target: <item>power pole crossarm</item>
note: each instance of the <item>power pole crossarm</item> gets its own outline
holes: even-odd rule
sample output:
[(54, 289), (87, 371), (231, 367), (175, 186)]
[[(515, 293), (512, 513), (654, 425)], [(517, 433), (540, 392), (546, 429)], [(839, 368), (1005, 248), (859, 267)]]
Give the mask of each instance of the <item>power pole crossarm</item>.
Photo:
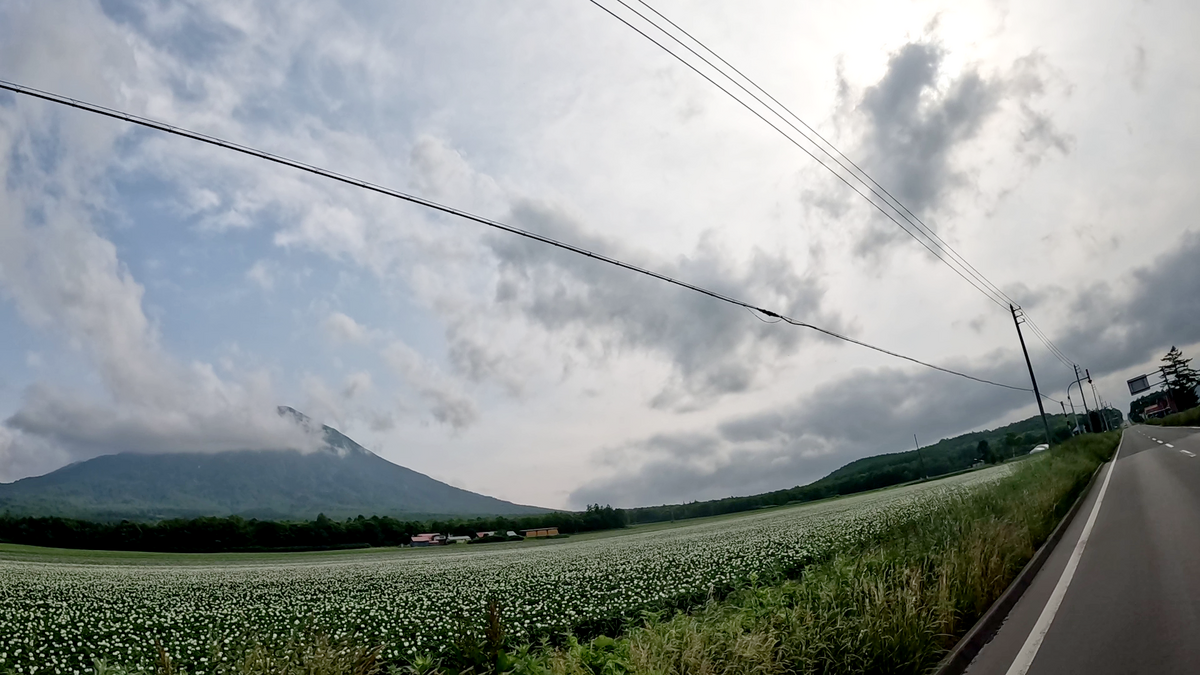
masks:
[(1026, 361), (1033, 390), (1040, 414), (1043, 422), (1046, 440), (1047, 445), (1051, 443), (1051, 435), (1042, 400), (1025, 342), (1020, 327), (1021, 322), (1018, 317), (1017, 310), (1014, 306), (1010, 304), (1010, 311), (1012, 314), (1024, 356)]

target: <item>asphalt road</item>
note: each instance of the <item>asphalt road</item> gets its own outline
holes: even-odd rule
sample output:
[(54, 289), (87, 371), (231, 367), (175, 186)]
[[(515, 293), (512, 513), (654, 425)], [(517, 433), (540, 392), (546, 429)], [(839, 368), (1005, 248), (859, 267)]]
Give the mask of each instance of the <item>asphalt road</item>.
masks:
[[(1129, 674), (1200, 673), (1200, 429), (1136, 426), (1126, 430), (1115, 464), (1106, 465), (1064, 536), (992, 641), (981, 651), (966, 671), (972, 675)], [(1094, 520), (1081, 554), (1076, 552), (1089, 519)], [(1094, 509), (1103, 490), (1099, 511)], [(1110, 469), (1107, 488), (1102, 487)], [(1037, 635), (1045, 635), (1038, 646)]]

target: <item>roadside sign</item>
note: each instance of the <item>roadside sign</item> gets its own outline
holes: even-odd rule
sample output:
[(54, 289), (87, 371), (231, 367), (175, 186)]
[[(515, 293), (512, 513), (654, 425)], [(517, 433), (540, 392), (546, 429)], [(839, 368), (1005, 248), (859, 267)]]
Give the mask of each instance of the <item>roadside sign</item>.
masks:
[(1135, 395), (1151, 388), (1148, 379), (1149, 375), (1144, 375), (1128, 380), (1127, 383), (1131, 395)]

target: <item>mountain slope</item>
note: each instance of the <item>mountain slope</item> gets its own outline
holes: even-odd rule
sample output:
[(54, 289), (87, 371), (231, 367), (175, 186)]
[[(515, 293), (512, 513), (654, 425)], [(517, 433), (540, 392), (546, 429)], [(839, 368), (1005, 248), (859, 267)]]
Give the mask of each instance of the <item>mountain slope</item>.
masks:
[[(919, 455), (914, 449), (865, 457), (846, 464), (820, 479), (806, 485), (753, 495), (671, 505), (640, 507), (626, 510), (630, 523), (643, 523), (716, 515), (790, 503), (808, 501), (880, 488), (919, 479), (923, 476), (934, 477), (969, 468), (976, 462), (979, 441), (986, 440), (990, 446), (1003, 449), (1005, 437), (1011, 434), (1017, 437), (1018, 445), (1010, 452), (1024, 454), (1036, 444), (1042, 442), (1044, 426), (1040, 417), (1036, 416), (995, 429), (971, 432), (922, 447)], [(1048, 421), (1053, 431), (1069, 438), (1068, 418), (1062, 415), (1047, 415)]]
[[(813, 484), (830, 483), (852, 479), (867, 479), (872, 476), (896, 473), (904, 478), (894, 482), (919, 479), (923, 462), (926, 475), (934, 476), (964, 469), (972, 465), (977, 459), (977, 446), (980, 441), (987, 441), (990, 446), (1004, 449), (1004, 438), (1010, 433), (1016, 436), (1022, 444), (1019, 449), (1020, 454), (1026, 454), (1033, 445), (1043, 442), (1043, 424), (1039, 415), (994, 429), (971, 432), (937, 442), (931, 445), (922, 447), (920, 456), (913, 450), (876, 455), (853, 461), (832, 472)], [(1047, 421), (1052, 429), (1062, 429), (1068, 425), (1068, 417), (1057, 414), (1048, 414)]]
[[(322, 513), (333, 518), (378, 515), (409, 517), (487, 515), (516, 515), (544, 513), (546, 509), (519, 505), (456, 488), (383, 459), (332, 428), (324, 427), (326, 448), (306, 454), (287, 450), (237, 451), (210, 453), (121, 454), (102, 456), (42, 475), (0, 485), (0, 510), (25, 515), (58, 515), (83, 518), (153, 520), (177, 517), (239, 515), (264, 519), (311, 519)], [(306, 420), (292, 409), (280, 409)]]

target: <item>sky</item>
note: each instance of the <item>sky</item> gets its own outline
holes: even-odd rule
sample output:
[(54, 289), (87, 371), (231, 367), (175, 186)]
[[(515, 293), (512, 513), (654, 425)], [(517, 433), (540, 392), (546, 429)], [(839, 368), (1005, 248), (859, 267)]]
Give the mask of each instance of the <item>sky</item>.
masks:
[[(286, 404), (341, 430), (381, 456), (456, 486), (521, 503), (558, 508), (647, 505), (749, 494), (807, 483), (852, 460), (1035, 415), (1033, 394), (968, 381), (759, 316), (708, 297), (428, 209), (213, 147), (3, 91), (0, 114), (0, 481), (12, 481), (113, 452), (198, 452), (315, 447), (312, 437), (275, 412)], [(1023, 388), (1029, 380), (1011, 318), (760, 118), (593, 2), (399, 3), (81, 2), (8, 2), (0, 6), (0, 78), (169, 123), (424, 197), (636, 264), (931, 363)], [(869, 173), (1026, 311), (1069, 358), (1090, 370), (1100, 397), (1127, 411), (1126, 379), (1151, 371), (1171, 345), (1200, 355), (1199, 107), (1200, 9), (1187, 2), (658, 2), (650, 4), (752, 78)], [(1027, 334), (1040, 387), (1063, 400), (1072, 372)], [(599, 3), (651, 32), (617, 0)]]

